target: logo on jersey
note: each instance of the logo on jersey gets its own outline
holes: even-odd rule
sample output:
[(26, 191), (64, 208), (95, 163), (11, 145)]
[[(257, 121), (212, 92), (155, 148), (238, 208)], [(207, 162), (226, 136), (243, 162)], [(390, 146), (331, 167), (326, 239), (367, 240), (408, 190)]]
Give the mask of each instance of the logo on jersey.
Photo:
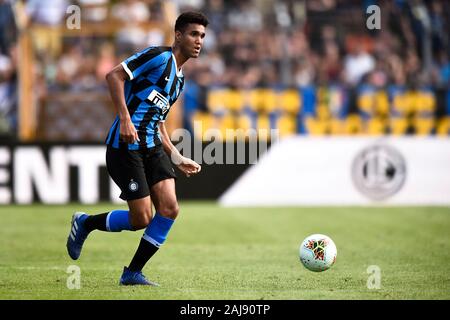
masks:
[(162, 109), (162, 113), (164, 114), (165, 113), (169, 110), (169, 100), (160, 93), (154, 89), (150, 94), (148, 97), (148, 100), (152, 102), (153, 104)]

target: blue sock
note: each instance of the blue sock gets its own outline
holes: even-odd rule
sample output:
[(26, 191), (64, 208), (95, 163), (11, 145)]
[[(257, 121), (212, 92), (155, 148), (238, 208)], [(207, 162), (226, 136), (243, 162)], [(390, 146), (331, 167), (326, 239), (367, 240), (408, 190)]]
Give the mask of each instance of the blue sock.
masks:
[(112, 232), (119, 232), (123, 230), (133, 230), (129, 220), (129, 211), (127, 210), (112, 210), (108, 215), (106, 221), (106, 227), (107, 231)]
[(164, 217), (157, 213), (156, 213), (151, 222), (147, 227), (144, 233), (143, 238), (155, 246), (159, 248), (165, 241), (170, 230), (174, 222), (174, 220)]

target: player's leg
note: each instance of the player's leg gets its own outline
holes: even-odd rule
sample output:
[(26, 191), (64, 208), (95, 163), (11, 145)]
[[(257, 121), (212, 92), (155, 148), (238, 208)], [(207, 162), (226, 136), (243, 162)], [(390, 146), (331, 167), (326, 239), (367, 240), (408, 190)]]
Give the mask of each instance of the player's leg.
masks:
[(155, 200), (154, 201), (156, 213), (151, 222), (147, 227), (141, 240), (140, 245), (129, 267), (129, 268), (137, 271), (141, 270), (147, 262), (156, 252), (165, 241), (170, 230), (178, 213), (178, 205), (175, 192), (175, 183), (174, 179), (166, 179), (155, 184), (151, 189), (152, 194)]
[[(126, 270), (132, 271), (142, 276), (142, 270), (145, 265), (153, 256), (158, 250), (160, 246), (164, 243), (178, 213), (178, 204), (176, 199), (175, 186), (175, 180), (172, 178), (160, 181), (151, 187), (151, 193), (154, 200), (156, 211), (155, 215), (145, 230), (144, 234), (140, 241), (138, 248), (130, 264)], [(131, 284), (142, 284), (140, 283), (128, 283)], [(122, 280), (121, 278), (121, 284), (124, 284)], [(152, 283), (154, 285), (158, 284)]]
[(83, 244), (88, 236), (93, 230), (97, 230), (109, 232), (120, 232), (124, 230), (134, 231), (145, 228), (150, 221), (152, 216), (150, 198), (149, 196), (142, 199), (132, 200), (133, 203), (129, 210), (113, 210), (109, 212), (95, 215), (89, 215), (84, 212), (76, 212), (72, 217), (71, 228), (67, 242), (67, 248), (69, 255), (73, 260), (77, 260), (80, 256)]
[(106, 155), (107, 168), (111, 177), (121, 190), (120, 198), (128, 201), (130, 210), (115, 210), (105, 213), (94, 215), (89, 215), (83, 212), (78, 212), (73, 215), (72, 220), (70, 233), (67, 242), (67, 247), (70, 257), (75, 260), (80, 256), (82, 247), (87, 237), (91, 231), (96, 230), (111, 232), (119, 232), (123, 230), (138, 230), (146, 227), (150, 221), (152, 215), (151, 208), (151, 200), (144, 169), (144, 164), (142, 156), (139, 152), (108, 148)]
[(152, 218), (152, 206), (150, 196), (144, 197), (144, 198), (129, 200), (128, 203), (129, 210), (114, 210), (110, 212), (101, 214), (88, 216), (85, 221), (84, 226), (88, 232), (96, 230), (111, 232), (119, 232), (123, 230), (139, 230), (145, 228), (150, 222)]
[(74, 260), (78, 259), (81, 253), (82, 247), (89, 234), (94, 230), (98, 230), (110, 232), (119, 232), (123, 230), (134, 230), (130, 222), (130, 215), (129, 210), (114, 210), (109, 212), (95, 215), (89, 215), (84, 212), (76, 212), (72, 217), (70, 233), (66, 244), (69, 256)]
[(135, 273), (142, 274), (142, 270), (144, 266), (153, 255), (158, 251), (159, 247), (163, 244), (172, 225), (178, 213), (178, 205), (175, 192), (175, 180), (176, 176), (171, 165), (171, 161), (161, 147), (156, 147), (148, 152), (145, 158), (145, 170), (147, 183), (150, 187), (150, 191), (156, 212), (146, 229), (128, 269)]
[[(134, 230), (142, 229), (148, 226), (152, 219), (152, 209), (150, 197), (128, 201), (128, 205), (130, 210), (130, 222)], [(125, 285), (149, 285), (158, 286), (158, 284), (149, 280), (145, 278), (140, 269), (136, 268), (135, 265), (140, 263), (139, 260), (139, 256), (135, 256), (129, 266), (130, 267), (124, 267), (124, 269), (120, 279), (120, 284)]]
[[(163, 180), (155, 184), (151, 188), (151, 192), (154, 196), (154, 203), (156, 211), (153, 220), (147, 227), (144, 232), (143, 239), (147, 241), (153, 247), (157, 250), (166, 240), (169, 232), (174, 222), (178, 215), (179, 207), (177, 200), (175, 188), (175, 180), (172, 178)], [(140, 267), (142, 268), (152, 255), (144, 258)]]
[(130, 212), (130, 223), (134, 231), (135, 230), (139, 230), (143, 229), (147, 227), (151, 221), (153, 216), (152, 208), (152, 204), (150, 196), (140, 199), (130, 200), (128, 201), (128, 205)]

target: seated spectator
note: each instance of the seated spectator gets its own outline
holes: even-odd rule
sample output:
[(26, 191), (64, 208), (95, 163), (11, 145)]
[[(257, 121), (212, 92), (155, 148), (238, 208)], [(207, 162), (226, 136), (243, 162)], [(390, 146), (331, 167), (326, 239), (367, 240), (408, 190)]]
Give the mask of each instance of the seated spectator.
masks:
[(138, 0), (127, 0), (125, 1), (116, 3), (112, 8), (112, 16), (123, 24), (123, 26), (118, 32), (116, 36), (117, 38), (117, 44), (121, 53), (134, 51), (138, 48), (143, 49), (146, 45), (146, 31), (139, 24), (148, 22), (150, 18), (150, 11), (146, 4)]
[(33, 35), (32, 37), (36, 50), (40, 53), (45, 52), (46, 55), (50, 55), (54, 60), (58, 57), (61, 51), (61, 32), (58, 27), (64, 23), (64, 19), (69, 3), (67, 0), (29, 0), (26, 4), (26, 8), (27, 20), (26, 24), (30, 27)]

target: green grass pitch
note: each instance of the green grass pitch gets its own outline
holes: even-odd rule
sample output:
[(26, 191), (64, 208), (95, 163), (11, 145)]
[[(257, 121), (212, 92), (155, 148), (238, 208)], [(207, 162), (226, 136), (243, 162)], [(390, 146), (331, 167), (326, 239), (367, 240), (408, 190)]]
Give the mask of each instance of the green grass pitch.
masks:
[[(182, 202), (179, 216), (166, 243), (144, 270), (148, 278), (160, 283), (162, 287), (120, 287), (118, 282), (123, 266), (129, 264), (143, 231), (133, 232), (109, 233), (96, 231), (88, 237), (79, 261), (72, 261), (67, 255), (65, 245), (72, 213), (77, 210), (99, 214), (119, 207), (111, 204), (88, 206), (83, 205), (49, 206), (40, 205), (0, 207), (0, 299), (187, 299), (294, 300), (315, 299), (450, 299), (450, 209), (434, 207), (388, 207), (367, 208), (363, 207), (277, 208), (223, 208), (211, 202)], [(298, 258), (298, 249), (302, 239), (313, 233), (327, 234), (335, 241), (338, 251), (336, 264), (330, 269), (321, 273), (310, 272), (301, 265)], [(69, 289), (66, 282), (72, 274), (66, 272), (71, 264), (80, 267), (80, 289)], [(366, 271), (371, 264), (380, 267), (380, 288), (368, 289), (367, 282), (372, 275)]]

